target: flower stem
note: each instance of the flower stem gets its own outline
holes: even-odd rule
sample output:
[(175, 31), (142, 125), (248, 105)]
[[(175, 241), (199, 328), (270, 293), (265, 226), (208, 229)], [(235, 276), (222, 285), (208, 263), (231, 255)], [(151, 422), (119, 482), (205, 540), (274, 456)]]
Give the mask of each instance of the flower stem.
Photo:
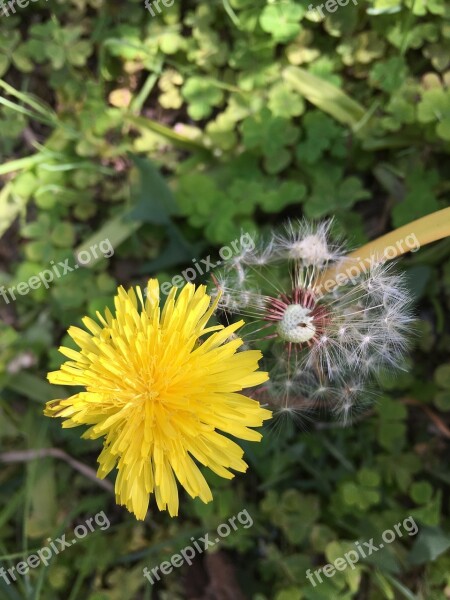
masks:
[(335, 280), (339, 275), (348, 276), (346, 273), (351, 264), (351, 277), (353, 278), (367, 267), (368, 259), (383, 261), (392, 259), (411, 251), (416, 251), (423, 246), (446, 237), (450, 235), (450, 207), (449, 207), (416, 220), (376, 239), (366, 244), (360, 248), (348, 254), (346, 258), (339, 266), (328, 269), (322, 276), (318, 284), (331, 289), (340, 283)]

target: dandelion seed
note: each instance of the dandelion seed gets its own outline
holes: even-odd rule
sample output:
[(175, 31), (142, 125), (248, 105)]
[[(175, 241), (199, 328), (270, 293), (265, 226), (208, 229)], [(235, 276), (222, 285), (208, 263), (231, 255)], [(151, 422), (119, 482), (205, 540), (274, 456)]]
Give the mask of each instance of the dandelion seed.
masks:
[(63, 427), (91, 425), (82, 437), (92, 439), (104, 437), (104, 448), (100, 455), (98, 476), (104, 479), (115, 467), (119, 470), (115, 485), (116, 499), (139, 519), (144, 519), (148, 509), (150, 495), (154, 493), (158, 507), (176, 517), (179, 504), (177, 480), (191, 496), (208, 503), (213, 496), (196, 462), (229, 479), (234, 476), (230, 469), (243, 473), (248, 467), (242, 459), (243, 450), (227, 436), (258, 442), (262, 435), (253, 429), (271, 417), (271, 411), (262, 408), (258, 402), (239, 392), (267, 381), (267, 373), (257, 370), (261, 353), (256, 350), (236, 352), (244, 342), (234, 332), (242, 326), (242, 320), (227, 327), (221, 325), (207, 326), (219, 299), (212, 304), (203, 286), (186, 285), (176, 298), (177, 288), (172, 288), (161, 313), (158, 281), (150, 279), (145, 301), (141, 289), (126, 291), (120, 287), (115, 300), (115, 315), (106, 309), (105, 317), (97, 313), (100, 324), (87, 317), (82, 320), (88, 331), (71, 326), (69, 333), (80, 351), (62, 347), (60, 351), (70, 359), (59, 370), (48, 374), (50, 383), (85, 387), (83, 391), (68, 398), (48, 402), (45, 412), (47, 416), (64, 418)]

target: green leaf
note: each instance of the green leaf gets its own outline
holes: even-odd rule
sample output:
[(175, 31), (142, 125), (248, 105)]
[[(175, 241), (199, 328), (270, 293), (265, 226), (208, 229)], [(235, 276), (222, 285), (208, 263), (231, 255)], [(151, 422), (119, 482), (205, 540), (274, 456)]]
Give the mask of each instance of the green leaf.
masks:
[(260, 20), (261, 27), (265, 32), (270, 33), (275, 40), (279, 42), (287, 42), (293, 39), (300, 31), (301, 27), (299, 23), (307, 10), (301, 5), (288, 1), (277, 4), (268, 4), (261, 13)]
[(269, 93), (269, 99), (268, 106), (274, 116), (288, 118), (302, 115), (305, 109), (303, 98), (298, 95), (287, 83), (281, 82), (272, 87)]
[(424, 504), (430, 501), (433, 495), (433, 489), (431, 485), (426, 481), (418, 481), (413, 483), (410, 490), (410, 494), (413, 501), (417, 504)]
[[(27, 472), (29, 480), (29, 488), (32, 489), (30, 504), (30, 513), (26, 516), (25, 526), (27, 536), (33, 538), (42, 538), (49, 535), (53, 532), (57, 522), (57, 510), (56, 469), (54, 460), (50, 458), (42, 458), (27, 464)], [(44, 448), (51, 446), (47, 439), (32, 439), (37, 436), (32, 435), (30, 441), (31, 447)]]
[(388, 573), (384, 574), (388, 580), (394, 588), (398, 590), (406, 600), (419, 600), (419, 598), (401, 582)]
[(418, 537), (408, 557), (409, 564), (414, 565), (420, 565), (434, 560), (450, 548), (450, 534), (446, 533), (439, 527), (421, 526)]
[(275, 598), (275, 600), (302, 600), (304, 597), (301, 590), (300, 589), (291, 587), (283, 590), (279, 592), (278, 593)]
[(399, 89), (405, 80), (408, 74), (408, 69), (403, 57), (393, 57), (385, 61), (379, 61), (375, 64), (370, 73), (370, 80), (373, 85), (388, 93), (392, 93)]
[(311, 531), (320, 514), (320, 510), (317, 497), (313, 495), (305, 495), (300, 493), (296, 490), (291, 489), (286, 491), (279, 498), (276, 493), (271, 491), (266, 497), (261, 506), (262, 511), (268, 514), (275, 524), (281, 529), (288, 540), (295, 544), (301, 543)]
[(158, 135), (163, 139), (169, 141), (175, 145), (189, 150), (200, 151), (207, 156), (210, 155), (210, 151), (206, 149), (204, 145), (200, 142), (174, 131), (168, 127), (148, 118), (132, 115), (125, 115), (123, 120), (127, 121), (137, 128), (147, 130)]
[(435, 383), (446, 390), (450, 390), (450, 363), (446, 363), (439, 366), (436, 370), (434, 374), (434, 379)]
[(408, 173), (405, 180), (406, 192), (405, 198), (400, 201), (392, 210), (393, 223), (395, 227), (399, 227), (413, 220), (438, 210), (442, 208), (437, 199), (435, 189), (439, 179), (439, 175), (435, 169), (425, 170), (420, 166)]
[(244, 145), (249, 149), (253, 149), (264, 155), (266, 168), (270, 173), (276, 173), (289, 164), (290, 160), (290, 154), (286, 147), (294, 143), (298, 136), (298, 130), (288, 119), (280, 117), (274, 117), (268, 109), (265, 108), (257, 114), (247, 118), (242, 122), (241, 129)]
[(58, 247), (64, 248), (68, 248), (72, 247), (75, 241), (75, 230), (72, 224), (68, 222), (61, 222), (56, 225), (52, 232), (51, 236), (51, 240), (54, 245)]
[(142, 223), (131, 219), (129, 211), (126, 212), (105, 222), (104, 225), (75, 249), (75, 256), (77, 256), (82, 252), (87, 252), (91, 257), (89, 262), (84, 266), (91, 268), (104, 259), (106, 253), (98, 252), (94, 255), (92, 248), (101, 249), (102, 243), (108, 242), (107, 253), (114, 252), (122, 242), (129, 238), (131, 235), (141, 227)]
[(434, 404), (441, 410), (445, 412), (446, 412), (450, 411), (450, 390), (445, 390), (447, 391), (438, 392), (434, 397)]
[(300, 165), (304, 163), (312, 164), (318, 161), (322, 156), (326, 150), (338, 150), (338, 144), (343, 138), (343, 128), (336, 124), (336, 122), (325, 114), (317, 110), (313, 111), (308, 111), (303, 120), (302, 124), (306, 131), (306, 138), (298, 144), (296, 154)]
[(405, 281), (411, 293), (411, 298), (414, 300), (418, 300), (426, 293), (428, 284), (432, 275), (432, 270), (430, 267), (423, 265), (415, 265), (405, 270)]
[(6, 387), (29, 399), (40, 403), (44, 403), (52, 399), (63, 398), (67, 397), (69, 394), (66, 388), (48, 383), (45, 380), (30, 373), (21, 372), (21, 373), (9, 377), (7, 381)]
[(377, 406), (377, 410), (380, 420), (378, 431), (378, 441), (382, 447), (389, 451), (402, 448), (405, 442), (406, 426), (404, 422), (407, 414), (407, 411), (404, 405), (387, 397), (383, 397)]
[(370, 198), (370, 193), (364, 188), (360, 179), (355, 176), (344, 178), (341, 168), (332, 164), (323, 161), (309, 170), (313, 180), (312, 187), (312, 192), (305, 205), (305, 211), (307, 216), (311, 218), (320, 218), (326, 215), (344, 211), (354, 205), (358, 201)]
[(366, 111), (363, 106), (352, 99), (339, 88), (303, 69), (295, 66), (291, 66), (286, 68), (283, 72), (283, 78), (291, 84), (293, 88), (309, 101), (316, 106), (329, 114), (341, 123), (351, 126), (355, 131), (359, 129), (360, 123), (366, 116)]
[(209, 116), (212, 112), (212, 108), (221, 104), (223, 100), (223, 91), (210, 80), (199, 77), (190, 77), (186, 82), (182, 88), (182, 95), (188, 103), (188, 114), (195, 120), (200, 120)]
[(433, 122), (437, 124), (436, 131), (439, 137), (446, 140), (450, 140), (450, 89), (435, 88), (433, 89), (425, 90), (418, 106), (417, 112), (419, 121), (425, 123)]
[(187, 256), (192, 257), (198, 256), (205, 244), (199, 243), (194, 246), (189, 243), (181, 233), (178, 228), (172, 224), (168, 227), (169, 237), (169, 242), (160, 254), (155, 260), (149, 262), (143, 263), (139, 270), (140, 273), (152, 273), (164, 270), (180, 264), (186, 261)]
[(174, 195), (167, 183), (158, 170), (149, 159), (139, 157), (133, 154), (131, 157), (138, 171), (139, 177), (139, 187), (133, 195), (135, 205), (130, 214), (130, 218), (143, 222), (165, 225), (171, 223), (171, 216), (178, 214), (178, 207)]
[(13, 194), (13, 182), (9, 181), (0, 192), (0, 237), (7, 231), (18, 215), (24, 211), (26, 204), (26, 198)]

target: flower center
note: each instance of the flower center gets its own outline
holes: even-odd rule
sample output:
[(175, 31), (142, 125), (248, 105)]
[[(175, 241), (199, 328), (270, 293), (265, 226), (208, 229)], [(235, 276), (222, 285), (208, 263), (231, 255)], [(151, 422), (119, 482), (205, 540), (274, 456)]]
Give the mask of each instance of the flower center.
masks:
[(298, 343), (306, 342), (312, 339), (316, 332), (316, 328), (313, 322), (315, 317), (311, 315), (311, 309), (305, 307), (299, 304), (291, 304), (286, 308), (282, 317), (277, 326), (277, 330), (280, 337), (284, 340), (289, 342)]

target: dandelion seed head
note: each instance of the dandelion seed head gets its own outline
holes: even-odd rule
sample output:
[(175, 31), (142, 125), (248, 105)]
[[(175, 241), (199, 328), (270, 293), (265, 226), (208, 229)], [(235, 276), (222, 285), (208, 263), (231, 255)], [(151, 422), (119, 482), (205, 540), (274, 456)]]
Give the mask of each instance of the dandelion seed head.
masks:
[(332, 258), (325, 240), (320, 235), (310, 235), (302, 240), (293, 242), (289, 251), (289, 258), (300, 260), (302, 260), (305, 265), (321, 265)]
[[(395, 265), (376, 255), (365, 261), (344, 258), (345, 245), (331, 236), (331, 220), (314, 225), (305, 221), (288, 221), (284, 229), (256, 242), (254, 250), (245, 256), (245, 267), (252, 272), (234, 284), (229, 280), (226, 290), (240, 305), (240, 314), (254, 324), (250, 347), (259, 347), (259, 343), (265, 343), (266, 364), (271, 380), (268, 390), (271, 406), (294, 408), (296, 413), (304, 411), (311, 415), (312, 407), (326, 408), (338, 418), (348, 423), (361, 406), (366, 406), (367, 389), (383, 368), (397, 369), (401, 367), (409, 345), (413, 324), (409, 295), (403, 276), (395, 271)], [(330, 287), (323, 285), (323, 277), (331, 264), (347, 271), (344, 281)]]
[(283, 232), (273, 234), (273, 241), (277, 253), (280, 257), (300, 262), (305, 267), (313, 266), (322, 267), (329, 262), (338, 260), (342, 254), (340, 245), (331, 242), (329, 234), (332, 224), (331, 220), (323, 222), (316, 226), (305, 220), (292, 220), (287, 222)]

